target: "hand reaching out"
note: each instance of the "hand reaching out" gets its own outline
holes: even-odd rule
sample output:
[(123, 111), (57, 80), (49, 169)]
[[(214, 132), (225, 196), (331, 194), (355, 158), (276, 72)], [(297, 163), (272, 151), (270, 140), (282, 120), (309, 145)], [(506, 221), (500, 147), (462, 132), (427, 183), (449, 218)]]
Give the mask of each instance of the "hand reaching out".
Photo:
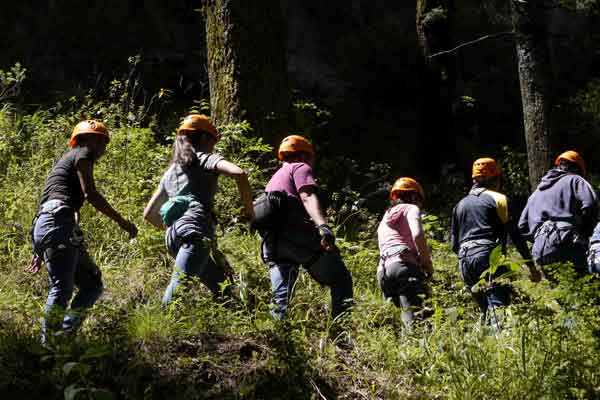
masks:
[(42, 264), (42, 262), (41, 258), (37, 255), (33, 255), (29, 265), (25, 268), (25, 271), (33, 274), (37, 273), (40, 269)]

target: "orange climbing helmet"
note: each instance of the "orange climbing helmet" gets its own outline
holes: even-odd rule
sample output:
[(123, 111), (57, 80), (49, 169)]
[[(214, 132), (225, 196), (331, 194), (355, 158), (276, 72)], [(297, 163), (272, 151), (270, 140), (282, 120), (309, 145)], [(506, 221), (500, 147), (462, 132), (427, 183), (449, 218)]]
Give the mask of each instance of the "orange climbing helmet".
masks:
[(279, 147), (278, 152), (278, 159), (283, 161), (284, 153), (289, 153), (300, 152), (302, 151), (314, 156), (314, 148), (310, 141), (302, 136), (298, 135), (290, 135), (283, 139)]
[(220, 138), (220, 135), (208, 116), (201, 114), (189, 114), (183, 121), (177, 130), (177, 135), (182, 135), (188, 132), (208, 132), (217, 142)]
[(584, 161), (580, 154), (574, 151), (570, 150), (564, 152), (557, 157), (555, 161), (555, 166), (559, 165), (562, 160), (568, 161), (574, 163), (579, 167), (585, 177), (586, 173), (586, 166)]
[(77, 143), (77, 136), (84, 134), (95, 134), (103, 136), (108, 144), (110, 137), (108, 131), (106, 127), (102, 122), (94, 120), (86, 120), (80, 122), (74, 127), (69, 143), (69, 148), (74, 148)]
[(424, 200), (425, 196), (424, 191), (421, 185), (415, 180), (409, 177), (403, 177), (397, 179), (393, 185), (390, 192), (390, 200), (396, 200), (400, 192), (415, 192)]
[(499, 166), (495, 160), (491, 158), (479, 158), (473, 163), (472, 170), (472, 178), (483, 178), (500, 177), (502, 174)]

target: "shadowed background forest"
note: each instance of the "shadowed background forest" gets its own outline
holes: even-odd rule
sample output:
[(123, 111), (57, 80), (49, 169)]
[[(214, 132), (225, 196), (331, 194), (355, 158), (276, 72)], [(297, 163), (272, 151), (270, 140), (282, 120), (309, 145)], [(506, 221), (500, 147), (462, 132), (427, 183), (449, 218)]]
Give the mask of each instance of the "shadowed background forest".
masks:
[[(343, 155), (364, 163), (374, 160), (391, 164), (394, 172), (434, 181), (451, 172), (466, 177), (471, 160), (481, 155), (500, 156), (502, 147), (507, 146), (517, 152), (525, 151), (521, 103), (513, 39), (509, 37), (495, 38), (461, 49), (452, 56), (457, 69), (439, 82), (439, 98), (447, 97), (452, 110), (443, 112), (431, 102), (420, 100), (423, 93), (432, 94), (417, 36), (414, 3), (382, 0), (284, 1), (285, 47), (293, 103), (310, 102), (323, 112), (315, 114), (308, 133), (327, 155)], [(39, 3), (11, 2), (3, 5), (0, 17), (0, 68), (7, 69), (18, 61), (29, 71), (19, 103), (29, 108), (87, 94), (91, 89), (95, 96), (103, 96), (111, 80), (129, 72), (128, 56), (142, 56), (138, 68), (143, 83), (138, 95), (148, 99), (162, 88), (168, 91), (167, 112), (161, 112), (160, 125), (167, 135), (172, 129), (172, 110), (185, 112), (193, 102), (209, 99), (206, 52), (206, 30), (199, 0), (169, 2), (146, 0), (80, 2), (64, 0)], [(560, 145), (577, 148), (590, 157), (599, 135), (580, 114), (581, 108), (575, 105), (577, 96), (594, 84), (598, 68), (598, 17), (592, 12), (557, 9), (547, 13), (550, 34), (546, 37), (550, 48), (554, 96), (553, 103)], [(510, 30), (505, 3), (499, 1), (457, 0), (454, 5), (451, 43), (457, 45), (484, 35)], [(291, 112), (288, 130), (307, 127)], [(272, 143), (283, 136), (282, 132), (269, 139)], [(261, 84), (270, 85), (268, 76)]]

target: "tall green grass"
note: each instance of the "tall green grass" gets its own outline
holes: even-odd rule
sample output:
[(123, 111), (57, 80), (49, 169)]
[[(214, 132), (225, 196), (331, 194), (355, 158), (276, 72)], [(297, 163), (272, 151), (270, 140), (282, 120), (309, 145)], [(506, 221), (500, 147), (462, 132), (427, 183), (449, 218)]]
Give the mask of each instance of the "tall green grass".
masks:
[[(133, 398), (229, 398), (372, 399), (439, 398), (462, 399), (596, 398), (600, 396), (597, 295), (598, 283), (592, 279), (580, 281), (567, 277), (561, 286), (552, 290), (547, 283), (532, 285), (525, 276), (515, 279), (516, 303), (505, 311), (505, 329), (496, 335), (480, 323), (478, 311), (464, 288), (457, 271), (457, 260), (445, 243), (432, 241), (436, 277), (427, 306), (430, 316), (408, 332), (403, 327), (399, 311), (383, 299), (375, 278), (378, 255), (371, 223), (357, 227), (362, 235), (347, 235), (339, 241), (342, 254), (354, 278), (356, 304), (350, 323), (345, 327), (355, 347), (339, 349), (332, 339), (328, 291), (304, 273), (298, 281), (288, 319), (275, 322), (269, 314), (270, 288), (267, 269), (259, 257), (260, 237), (235, 220), (240, 206), (233, 183), (224, 180), (216, 206), (223, 224), (217, 241), (236, 271), (236, 302), (219, 305), (199, 282), (191, 282), (188, 293), (167, 308), (160, 308), (161, 295), (169, 280), (173, 264), (164, 250), (163, 234), (143, 222), (140, 213), (168, 164), (169, 146), (158, 143), (146, 119), (129, 121), (122, 108), (107, 109), (106, 103), (88, 98), (73, 101), (67, 106), (27, 113), (7, 104), (0, 109), (0, 357), (0, 392), (10, 398)], [(75, 122), (101, 109), (113, 136), (106, 155), (96, 167), (97, 185), (117, 209), (140, 226), (140, 235), (130, 242), (114, 223), (85, 205), (81, 219), (88, 247), (103, 271), (106, 291), (75, 338), (58, 343), (56, 350), (38, 345), (39, 323), (47, 292), (46, 271), (31, 276), (21, 271), (30, 258), (29, 230), (46, 173), (66, 149), (67, 138)], [(251, 137), (245, 123), (225, 129), (221, 152), (250, 170), (254, 189), (262, 189), (268, 174), (254, 161), (269, 158), (268, 147)], [(427, 230), (438, 232), (444, 228), (437, 219), (429, 219)]]

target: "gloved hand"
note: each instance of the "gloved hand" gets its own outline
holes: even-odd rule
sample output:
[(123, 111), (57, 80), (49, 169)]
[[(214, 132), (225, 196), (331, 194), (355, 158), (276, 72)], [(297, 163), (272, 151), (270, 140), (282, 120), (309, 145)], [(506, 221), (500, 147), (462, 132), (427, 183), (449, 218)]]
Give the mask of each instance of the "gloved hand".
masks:
[(326, 224), (322, 224), (318, 226), (319, 235), (321, 236), (321, 246), (327, 251), (333, 251), (336, 249), (335, 244), (336, 239), (334, 234), (330, 227)]
[(542, 278), (542, 276), (540, 272), (536, 267), (533, 261), (527, 261), (526, 264), (530, 272), (530, 280), (535, 283), (540, 282)]

